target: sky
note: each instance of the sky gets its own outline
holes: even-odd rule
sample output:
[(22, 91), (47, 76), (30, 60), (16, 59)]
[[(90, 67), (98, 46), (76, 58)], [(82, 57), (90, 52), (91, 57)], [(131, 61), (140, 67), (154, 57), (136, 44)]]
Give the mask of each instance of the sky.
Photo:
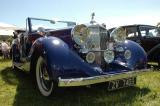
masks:
[(91, 13), (95, 11), (95, 21), (96, 21), (101, 24), (101, 23), (105, 23), (108, 28), (109, 26), (109, 28), (121, 25), (136, 24), (151, 24), (156, 25), (157, 22), (160, 22), (160, 0), (0, 0), (0, 22), (11, 24), (15, 25), (19, 27), (25, 28), (25, 22), (27, 17), (34, 17), (52, 19), (65, 20), (70, 21), (74, 21), (80, 24), (81, 23), (86, 23), (90, 22), (91, 18)]

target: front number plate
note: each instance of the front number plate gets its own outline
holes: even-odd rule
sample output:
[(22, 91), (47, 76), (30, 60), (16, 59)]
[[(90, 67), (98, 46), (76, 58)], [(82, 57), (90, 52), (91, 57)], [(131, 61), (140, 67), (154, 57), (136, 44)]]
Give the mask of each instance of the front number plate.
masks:
[(123, 79), (111, 81), (109, 82), (108, 89), (110, 91), (122, 88), (132, 86), (134, 86), (136, 82), (136, 78), (134, 77), (131, 78)]

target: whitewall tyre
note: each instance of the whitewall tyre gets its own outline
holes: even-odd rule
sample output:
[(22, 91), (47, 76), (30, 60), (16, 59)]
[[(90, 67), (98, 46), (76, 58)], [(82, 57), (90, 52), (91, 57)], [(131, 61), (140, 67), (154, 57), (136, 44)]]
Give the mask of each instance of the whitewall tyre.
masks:
[(53, 81), (50, 80), (47, 70), (47, 66), (45, 61), (43, 57), (42, 56), (38, 56), (40, 57), (37, 59), (36, 70), (36, 80), (38, 88), (40, 92), (43, 96), (50, 96), (51, 95), (54, 88)]

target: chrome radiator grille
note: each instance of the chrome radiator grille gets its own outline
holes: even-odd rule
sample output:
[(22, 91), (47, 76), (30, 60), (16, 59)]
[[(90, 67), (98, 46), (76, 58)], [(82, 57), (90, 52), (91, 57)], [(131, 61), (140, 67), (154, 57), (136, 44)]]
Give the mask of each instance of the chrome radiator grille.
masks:
[[(99, 32), (100, 40), (100, 46), (101, 50), (106, 50), (107, 48), (107, 41), (109, 40), (106, 29), (102, 28), (100, 28), (100, 34)], [(104, 52), (101, 52), (101, 65), (100, 63), (101, 67), (102, 68), (104, 69), (106, 66), (106, 62), (104, 60)]]
[(100, 34), (99, 32), (100, 40), (100, 46), (101, 50), (106, 50), (107, 48), (107, 42), (109, 38), (108, 37), (106, 29), (102, 28), (100, 28)]
[[(97, 26), (95, 25), (88, 28), (92, 31), (91, 32), (90, 42), (88, 43), (87, 44), (89, 48), (88, 48), (89, 50), (94, 52), (96, 56), (95, 59), (96, 64), (100, 65), (100, 66), (104, 67), (105, 64), (103, 56), (103, 50), (106, 50), (107, 48), (107, 44), (106, 46), (108, 38), (107, 37), (107, 33), (106, 29), (100, 26)], [(93, 46), (90, 46), (91, 45)]]

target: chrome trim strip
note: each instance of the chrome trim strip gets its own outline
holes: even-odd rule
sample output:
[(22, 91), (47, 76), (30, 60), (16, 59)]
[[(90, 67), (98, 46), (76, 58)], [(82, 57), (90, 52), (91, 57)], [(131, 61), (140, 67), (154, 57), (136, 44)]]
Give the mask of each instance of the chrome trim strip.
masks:
[(98, 76), (89, 77), (83, 78), (75, 78), (65, 79), (61, 79), (61, 77), (58, 78), (59, 82), (58, 81), (58, 86), (61, 87), (77, 86), (82, 86), (94, 84), (99, 83), (110, 81), (115, 80), (126, 78), (132, 77), (136, 77), (137, 75), (141, 75), (148, 72), (149, 72), (153, 71), (149, 69), (145, 69), (141, 70), (138, 70), (126, 72), (115, 74), (102, 75)]

